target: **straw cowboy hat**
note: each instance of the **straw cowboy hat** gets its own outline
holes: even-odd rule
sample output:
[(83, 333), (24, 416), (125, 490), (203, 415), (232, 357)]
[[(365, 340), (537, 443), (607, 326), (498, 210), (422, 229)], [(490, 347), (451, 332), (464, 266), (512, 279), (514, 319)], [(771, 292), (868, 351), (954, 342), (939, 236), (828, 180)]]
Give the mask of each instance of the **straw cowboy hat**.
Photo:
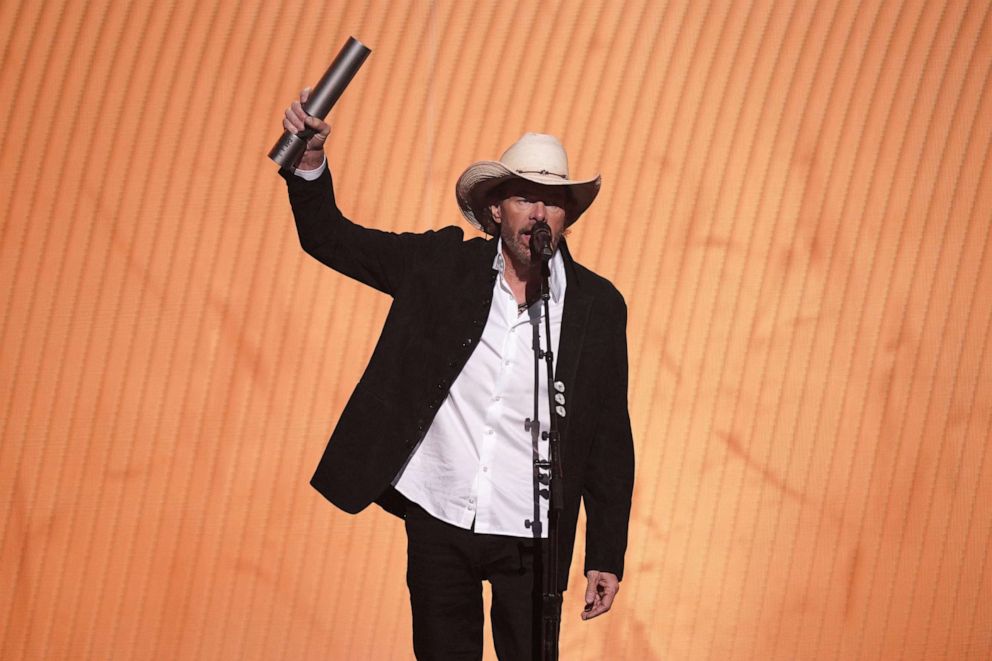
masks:
[(503, 182), (513, 179), (522, 179), (544, 185), (568, 187), (573, 204), (565, 224), (570, 226), (590, 206), (600, 190), (601, 178), (598, 174), (592, 179), (576, 180), (569, 179), (568, 161), (566, 152), (558, 139), (550, 135), (534, 133), (526, 133), (505, 151), (498, 161), (480, 161), (472, 164), (462, 173), (456, 184), (456, 196), (462, 213), (471, 225), (491, 235), (497, 234), (497, 229), (489, 210), (491, 192)]

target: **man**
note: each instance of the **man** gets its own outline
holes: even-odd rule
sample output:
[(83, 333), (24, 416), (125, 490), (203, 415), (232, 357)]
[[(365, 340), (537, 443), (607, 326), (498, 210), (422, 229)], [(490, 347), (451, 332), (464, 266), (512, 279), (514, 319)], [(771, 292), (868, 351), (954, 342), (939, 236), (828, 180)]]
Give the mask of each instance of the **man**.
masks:
[[(339, 508), (355, 514), (373, 502), (406, 519), (408, 538), (408, 579), (413, 617), (414, 646), (418, 659), (480, 659), (482, 655), (482, 580), (492, 583), (492, 626), (496, 650), (501, 659), (531, 659), (537, 641), (532, 631), (535, 557), (547, 535), (547, 502), (533, 456), (547, 457), (547, 444), (527, 421), (534, 416), (534, 341), (545, 348), (540, 258), (532, 253), (529, 240), (536, 223), (546, 222), (551, 232), (550, 318), (555, 384), (560, 431), (564, 493), (559, 532), (559, 585), (565, 589), (581, 500), (587, 515), (585, 571), (588, 585), (583, 620), (609, 611), (622, 579), (633, 478), (633, 447), (627, 405), (626, 305), (613, 285), (572, 260), (562, 234), (594, 202), (601, 179), (570, 180), (565, 150), (553, 136), (526, 134), (497, 160), (474, 163), (458, 178), (456, 196), (465, 220), (491, 237), (463, 240), (463, 230), (453, 227), (418, 234), (382, 232), (354, 225), (338, 211), (323, 149), (330, 128), (294, 103), (285, 111), (284, 128), (298, 133), (306, 128), (315, 131), (295, 172), (283, 169), (302, 247), (315, 258), (339, 272), (389, 294), (394, 300), (369, 365), (342, 413), (311, 484)], [(549, 422), (547, 368), (541, 364), (537, 400), (542, 431)]]

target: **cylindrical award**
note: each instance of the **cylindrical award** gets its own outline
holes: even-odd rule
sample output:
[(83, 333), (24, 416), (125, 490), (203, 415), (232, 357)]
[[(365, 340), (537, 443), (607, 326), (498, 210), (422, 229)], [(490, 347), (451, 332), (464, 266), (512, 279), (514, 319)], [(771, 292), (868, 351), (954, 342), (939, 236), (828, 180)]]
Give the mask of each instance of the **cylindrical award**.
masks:
[[(352, 36), (347, 41), (321, 79), (313, 89), (303, 108), (306, 113), (323, 120), (332, 108), (371, 52), (372, 51)], [(308, 128), (299, 133), (285, 132), (267, 156), (283, 168), (292, 168), (299, 159), (306, 147), (307, 142), (314, 132)]]

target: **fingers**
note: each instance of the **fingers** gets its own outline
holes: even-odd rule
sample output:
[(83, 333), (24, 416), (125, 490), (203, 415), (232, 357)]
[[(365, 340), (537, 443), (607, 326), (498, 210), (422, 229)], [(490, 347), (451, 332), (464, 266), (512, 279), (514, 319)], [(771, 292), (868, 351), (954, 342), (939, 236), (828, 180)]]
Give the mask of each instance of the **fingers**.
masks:
[(293, 101), (289, 108), (286, 109), (285, 113), (285, 117), (296, 130), (300, 131), (304, 129), (305, 121), (308, 116), (299, 101)]
[(591, 569), (587, 574), (587, 588), (585, 594), (585, 604), (586, 610), (589, 610), (594, 602), (597, 595), (597, 587), (599, 572)]
[(582, 620), (589, 620), (609, 611), (619, 590), (619, 582), (615, 575), (607, 572), (600, 572), (590, 571), (587, 576), (588, 584), (585, 596), (585, 607), (581, 615)]
[(306, 127), (312, 129), (317, 134), (325, 138), (326, 138), (330, 131), (330, 127), (324, 121), (308, 115), (305, 121)]
[(303, 105), (309, 97), (311, 92), (310, 88), (305, 88), (300, 92), (300, 101), (293, 101), (285, 111), (283, 121), (284, 129), (298, 135), (306, 129), (312, 130), (314, 134), (309, 140), (307, 148), (311, 150), (320, 150), (329, 134), (330, 128), (328, 124), (321, 119), (311, 116), (303, 109)]
[(325, 158), (324, 151), (324, 145), (330, 133), (330, 126), (321, 119), (309, 115), (303, 106), (311, 96), (311, 89), (307, 87), (300, 91), (299, 99), (292, 102), (289, 107), (285, 109), (282, 123), (285, 130), (306, 141), (305, 149), (301, 152), (293, 166), (302, 170), (314, 170), (320, 167)]
[(601, 598), (602, 612), (609, 611), (612, 606), (614, 600), (619, 589), (615, 588), (604, 590)]
[(294, 108), (292, 106), (286, 109), (283, 121), (283, 125), (285, 129), (294, 133), (298, 133), (305, 129), (305, 117), (299, 117), (295, 112)]
[(330, 128), (326, 123), (316, 118), (308, 117), (302, 121), (297, 118), (289, 116), (289, 110), (283, 121), (283, 125), (286, 130), (296, 134), (300, 133), (306, 129), (311, 129), (319, 138), (321, 145), (329, 134)]
[(615, 592), (604, 591), (597, 594), (594, 600), (587, 604), (581, 615), (582, 620), (587, 620), (592, 619), (607, 612), (611, 609), (615, 596)]

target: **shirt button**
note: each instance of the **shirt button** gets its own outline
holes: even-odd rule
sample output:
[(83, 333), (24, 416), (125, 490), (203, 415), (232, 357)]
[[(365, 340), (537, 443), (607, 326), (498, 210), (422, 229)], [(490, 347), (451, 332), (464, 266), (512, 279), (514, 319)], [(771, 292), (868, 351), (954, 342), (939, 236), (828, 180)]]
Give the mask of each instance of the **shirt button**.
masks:
[(490, 428), (486, 430), (486, 434), (488, 435), (492, 435), (494, 434), (494, 430)]
[(482, 468), (483, 472), (488, 472), (488, 466), (485, 466)]
[(504, 363), (504, 365), (508, 366), (510, 365), (510, 361), (509, 360), (505, 360)]
[(475, 503), (475, 499), (472, 497), (471, 496), (468, 500), (468, 501), (470, 504), (474, 504)]
[(499, 402), (500, 400), (501, 402), (501, 396), (499, 395), (495, 395), (492, 397), (493, 401)]

